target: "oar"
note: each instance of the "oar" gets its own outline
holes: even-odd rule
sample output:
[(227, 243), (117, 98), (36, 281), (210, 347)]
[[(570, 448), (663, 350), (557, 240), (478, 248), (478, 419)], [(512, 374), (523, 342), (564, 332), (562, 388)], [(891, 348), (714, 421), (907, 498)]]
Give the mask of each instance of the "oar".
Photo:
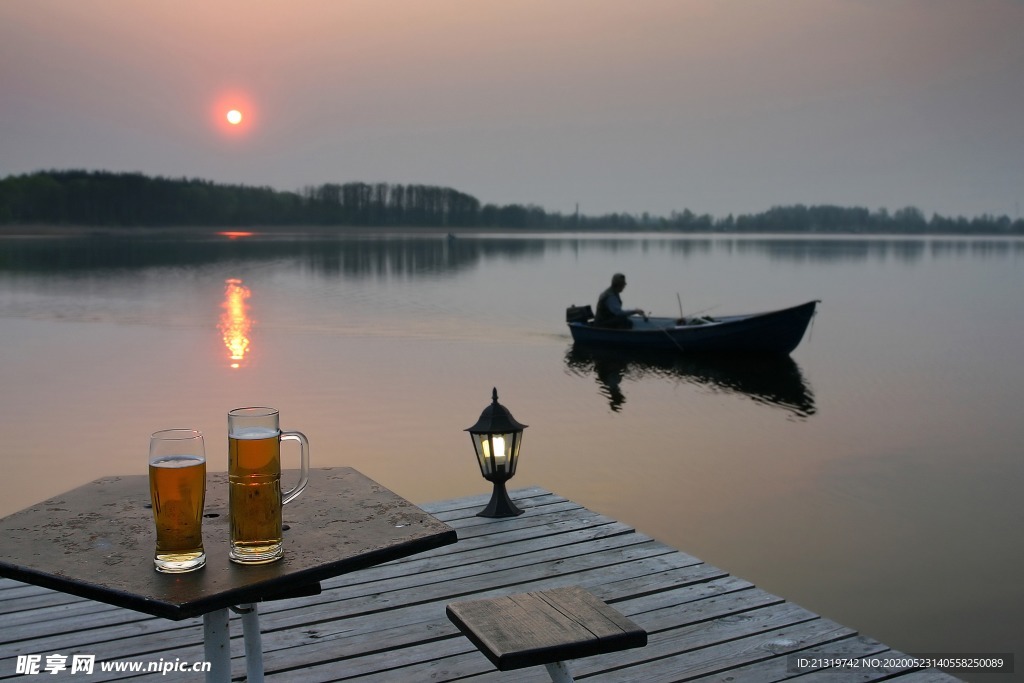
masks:
[(710, 306), (700, 310), (695, 313), (694, 316), (695, 317), (718, 308), (721, 304), (715, 304), (717, 305)]

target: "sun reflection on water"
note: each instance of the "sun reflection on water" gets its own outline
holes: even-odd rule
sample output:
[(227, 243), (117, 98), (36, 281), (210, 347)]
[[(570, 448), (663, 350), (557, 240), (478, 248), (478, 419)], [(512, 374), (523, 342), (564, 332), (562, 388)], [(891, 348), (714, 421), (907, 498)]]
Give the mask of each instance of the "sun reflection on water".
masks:
[(229, 353), (230, 367), (236, 369), (242, 367), (250, 345), (249, 333), (252, 326), (252, 322), (248, 315), (248, 305), (246, 301), (251, 295), (251, 291), (244, 285), (242, 280), (232, 278), (225, 281), (225, 298), (221, 305), (223, 309), (218, 327), (223, 336), (224, 343)]

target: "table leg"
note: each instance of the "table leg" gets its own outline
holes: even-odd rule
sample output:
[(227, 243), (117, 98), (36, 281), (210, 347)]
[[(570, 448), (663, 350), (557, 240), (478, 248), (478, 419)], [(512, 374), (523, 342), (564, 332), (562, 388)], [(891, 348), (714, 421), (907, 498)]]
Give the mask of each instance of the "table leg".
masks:
[(562, 661), (545, 664), (545, 666), (553, 683), (573, 683), (575, 679), (572, 676), (566, 663)]
[(236, 611), (241, 614), (244, 640), (248, 683), (264, 683), (264, 672), (262, 656), (262, 645), (257, 605), (256, 603), (240, 605)]
[(206, 661), (212, 666), (206, 675), (206, 683), (229, 683), (231, 678), (229, 622), (228, 610), (224, 608), (204, 615), (204, 649)]

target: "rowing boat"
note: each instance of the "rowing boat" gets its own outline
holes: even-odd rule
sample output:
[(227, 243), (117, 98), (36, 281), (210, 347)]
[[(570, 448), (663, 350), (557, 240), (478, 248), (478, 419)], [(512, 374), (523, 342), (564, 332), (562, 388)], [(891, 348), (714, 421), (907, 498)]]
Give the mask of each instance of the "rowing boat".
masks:
[(758, 313), (709, 317), (673, 318), (659, 317), (631, 318), (632, 327), (628, 329), (599, 327), (592, 323), (592, 313), (589, 306), (567, 308), (567, 322), (574, 342), (581, 345), (659, 350), (673, 350), (688, 353), (698, 352), (780, 354), (790, 354), (801, 341), (820, 301), (814, 300), (793, 307)]

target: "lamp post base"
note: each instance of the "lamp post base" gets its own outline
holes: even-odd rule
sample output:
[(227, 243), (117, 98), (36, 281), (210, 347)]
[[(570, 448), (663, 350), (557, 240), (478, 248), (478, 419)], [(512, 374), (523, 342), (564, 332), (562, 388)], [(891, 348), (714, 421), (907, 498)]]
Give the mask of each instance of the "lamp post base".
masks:
[(477, 516), (493, 518), (508, 517), (516, 516), (523, 514), (524, 510), (520, 509), (514, 505), (506, 490), (505, 481), (494, 482), (494, 488), (489, 503)]

